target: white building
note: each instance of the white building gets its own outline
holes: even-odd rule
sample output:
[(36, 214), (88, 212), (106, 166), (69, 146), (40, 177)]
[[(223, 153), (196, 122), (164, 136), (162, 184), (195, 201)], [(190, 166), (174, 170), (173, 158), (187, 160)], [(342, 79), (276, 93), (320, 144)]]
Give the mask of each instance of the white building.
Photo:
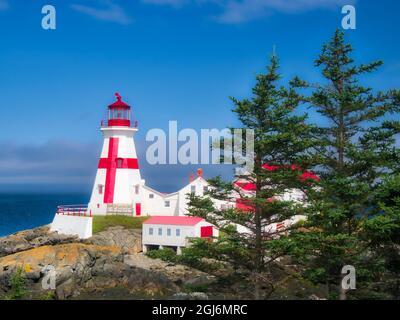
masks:
[(207, 222), (202, 218), (198, 217), (182, 216), (153, 216), (145, 221), (143, 224), (142, 235), (143, 252), (145, 253), (149, 250), (153, 249), (172, 248), (179, 254), (181, 253), (181, 248), (188, 246), (190, 238), (204, 238), (217, 237), (219, 233), (217, 229), (211, 224)]
[[(189, 184), (175, 192), (166, 194), (153, 189), (147, 186), (141, 176), (135, 145), (134, 137), (138, 129), (136, 120), (132, 126), (131, 117), (131, 107), (122, 100), (120, 95), (116, 93), (117, 101), (107, 107), (108, 120), (102, 122), (101, 129), (104, 140), (89, 204), (82, 212), (82, 206), (72, 207), (64, 207), (60, 206), (52, 225), (52, 230), (67, 234), (77, 234), (83, 237), (91, 236), (88, 231), (92, 223), (92, 215), (126, 215), (134, 217), (145, 216), (170, 217), (184, 217), (188, 212), (188, 194), (192, 193), (198, 196), (203, 196), (209, 187), (208, 182), (204, 179), (202, 169), (197, 169), (197, 178), (191, 178)], [(246, 211), (251, 211), (251, 206), (241, 200), (240, 193), (254, 194), (255, 185), (244, 180), (240, 180), (233, 182), (242, 192), (232, 194), (232, 201), (223, 201), (212, 199), (217, 210), (232, 207)], [(293, 190), (280, 197), (286, 200), (291, 199), (302, 201), (304, 195), (299, 191)], [(295, 222), (288, 220), (268, 227), (275, 229)], [(320, 179), (309, 172), (304, 172), (302, 179)], [(262, 165), (265, 170), (277, 170), (277, 166)], [(183, 246), (183, 242), (174, 242), (169, 245), (179, 248)], [(238, 231), (245, 233), (250, 231), (245, 228), (238, 227)], [(167, 241), (178, 240), (177, 238), (166, 236)], [(304, 217), (295, 217), (296, 222)], [(81, 219), (70, 218), (78, 215)], [(164, 245), (158, 242), (153, 245)], [(197, 229), (191, 225), (192, 230)], [(187, 238), (183, 235), (182, 240)]]

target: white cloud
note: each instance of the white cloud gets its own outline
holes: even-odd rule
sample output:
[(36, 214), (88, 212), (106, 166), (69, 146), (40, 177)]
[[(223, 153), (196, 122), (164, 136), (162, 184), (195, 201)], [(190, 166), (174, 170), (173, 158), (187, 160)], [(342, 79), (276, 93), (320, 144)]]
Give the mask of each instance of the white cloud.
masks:
[(142, 0), (143, 3), (158, 5), (167, 5), (175, 7), (180, 7), (191, 2), (193, 0)]
[(9, 7), (9, 5), (7, 1), (5, 0), (0, 0), (0, 11), (5, 10), (7, 10)]
[(90, 144), (82, 144), (65, 141), (51, 141), (41, 145), (25, 145), (11, 144), (6, 142), (0, 141), (0, 184), (40, 183), (53, 183), (58, 184), (78, 182), (88, 183), (95, 171), (95, 165), (98, 158), (98, 146)]
[(132, 20), (121, 6), (111, 1), (105, 0), (100, 2), (101, 8), (97, 7), (90, 6), (78, 4), (72, 4), (71, 7), (74, 10), (88, 15), (96, 19), (106, 21), (113, 22), (125, 25), (130, 24)]
[(274, 13), (288, 13), (292, 14), (305, 12), (317, 9), (334, 9), (345, 4), (349, 4), (350, 0), (244, 0), (240, 1), (234, 0), (228, 0), (225, 4), (223, 13), (216, 17), (218, 21), (226, 23), (239, 23), (254, 19)]
[(357, 0), (142, 0), (142, 2), (151, 4), (166, 5), (174, 6), (175, 7), (190, 3), (200, 5), (211, 5), (219, 7), (223, 11), (213, 17), (218, 21), (222, 23), (239, 23), (248, 21), (267, 16), (271, 14), (278, 13), (292, 14), (305, 12), (317, 9), (335, 9), (342, 5), (355, 3)]

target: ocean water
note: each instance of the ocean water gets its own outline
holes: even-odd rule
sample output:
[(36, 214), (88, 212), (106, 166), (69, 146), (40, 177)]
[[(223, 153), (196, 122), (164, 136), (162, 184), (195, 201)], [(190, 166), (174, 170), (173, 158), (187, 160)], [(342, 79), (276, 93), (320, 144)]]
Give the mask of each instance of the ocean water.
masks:
[(54, 217), (58, 205), (88, 204), (89, 196), (88, 194), (0, 194), (0, 237), (19, 231), (36, 227), (51, 223)]

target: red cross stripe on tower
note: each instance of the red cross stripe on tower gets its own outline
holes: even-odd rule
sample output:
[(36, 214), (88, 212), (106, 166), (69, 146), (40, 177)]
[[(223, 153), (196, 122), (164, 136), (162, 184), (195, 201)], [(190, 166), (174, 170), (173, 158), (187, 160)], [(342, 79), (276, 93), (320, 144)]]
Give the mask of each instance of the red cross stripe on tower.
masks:
[(109, 141), (108, 158), (100, 158), (98, 169), (106, 169), (106, 177), (104, 195), (104, 203), (113, 203), (114, 197), (115, 182), (117, 169), (139, 169), (138, 160), (134, 158), (118, 158), (118, 145), (119, 141), (118, 138), (110, 138)]

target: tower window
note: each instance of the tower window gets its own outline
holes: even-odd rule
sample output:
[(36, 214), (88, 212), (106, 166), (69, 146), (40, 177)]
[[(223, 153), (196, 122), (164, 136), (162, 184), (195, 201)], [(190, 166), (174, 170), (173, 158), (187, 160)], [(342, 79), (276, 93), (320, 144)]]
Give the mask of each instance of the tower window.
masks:
[(98, 190), (99, 194), (103, 194), (103, 185), (101, 184), (98, 185)]
[(123, 159), (119, 158), (115, 161), (117, 161), (117, 168), (122, 168), (123, 163)]
[(191, 186), (191, 193), (194, 194), (195, 194), (196, 190), (196, 186)]
[(168, 200), (166, 201), (165, 202), (165, 207), (170, 207), (170, 201)]
[(154, 194), (149, 194), (149, 198), (152, 199), (154, 198)]
[(139, 185), (136, 185), (135, 188), (135, 194), (138, 195), (139, 193)]

